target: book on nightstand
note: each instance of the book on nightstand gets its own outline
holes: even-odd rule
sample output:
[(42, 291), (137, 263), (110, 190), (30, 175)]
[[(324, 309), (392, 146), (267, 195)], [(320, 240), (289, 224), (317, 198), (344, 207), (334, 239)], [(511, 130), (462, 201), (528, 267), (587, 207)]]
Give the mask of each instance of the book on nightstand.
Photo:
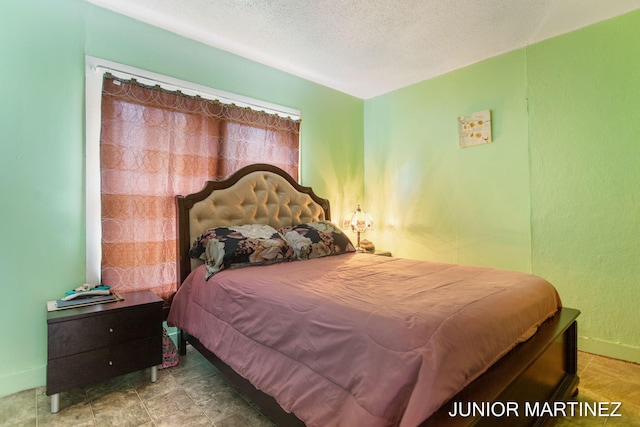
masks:
[(124, 299), (121, 295), (116, 292), (109, 292), (108, 294), (86, 295), (79, 296), (75, 298), (67, 300), (61, 299), (47, 302), (47, 311), (53, 311), (79, 307), (97, 304), (120, 301)]

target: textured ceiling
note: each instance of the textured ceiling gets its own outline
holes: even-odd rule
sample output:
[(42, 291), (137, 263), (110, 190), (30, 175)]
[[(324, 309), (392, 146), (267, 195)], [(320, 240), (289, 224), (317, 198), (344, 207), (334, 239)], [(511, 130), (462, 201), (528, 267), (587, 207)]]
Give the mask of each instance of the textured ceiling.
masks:
[(640, 0), (302, 0), (86, 0), (97, 5), (335, 89), (365, 99), (425, 80), (485, 59), (640, 8)]

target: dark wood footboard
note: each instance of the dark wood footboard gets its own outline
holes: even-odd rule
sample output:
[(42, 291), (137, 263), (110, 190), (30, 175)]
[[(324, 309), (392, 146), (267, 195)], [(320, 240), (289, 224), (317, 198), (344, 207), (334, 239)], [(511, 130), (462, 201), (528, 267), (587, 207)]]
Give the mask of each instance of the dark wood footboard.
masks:
[[(444, 426), (450, 427), (463, 426), (542, 426), (553, 422), (542, 409), (544, 402), (549, 402), (566, 400), (576, 392), (579, 379), (577, 375), (577, 322), (578, 310), (563, 307), (554, 317), (545, 322), (531, 339), (519, 345), (495, 364), (486, 372), (444, 405), (431, 417), (422, 424), (423, 427)], [(454, 417), (450, 416), (456, 403), (464, 405), (475, 403), (498, 402), (505, 405), (509, 404), (518, 412), (512, 411), (508, 417), (506, 412), (500, 416), (503, 407), (499, 404), (493, 408), (492, 414), (482, 416)], [(541, 416), (526, 416), (530, 413), (536, 413)]]
[[(554, 317), (542, 324), (536, 334), (529, 340), (520, 344), (496, 363), (490, 369), (459, 393), (420, 426), (427, 427), (441, 426), (446, 427), (469, 426), (538, 426), (547, 425), (553, 422), (541, 409), (545, 402), (566, 400), (576, 393), (579, 380), (577, 374), (577, 324), (578, 310), (563, 307)], [(278, 426), (304, 426), (303, 422), (293, 415), (283, 410), (274, 399), (258, 390), (248, 381), (242, 377), (201, 344), (198, 340), (184, 333), (180, 333), (180, 353), (185, 355), (187, 341), (223, 373), (234, 387), (257, 404), (265, 415)], [(466, 404), (475, 403), (497, 402), (492, 413), (500, 415), (501, 403), (518, 409), (518, 417), (511, 411), (509, 416), (450, 416), (454, 403)], [(527, 412), (536, 412), (536, 408), (540, 409), (535, 416), (527, 416)]]

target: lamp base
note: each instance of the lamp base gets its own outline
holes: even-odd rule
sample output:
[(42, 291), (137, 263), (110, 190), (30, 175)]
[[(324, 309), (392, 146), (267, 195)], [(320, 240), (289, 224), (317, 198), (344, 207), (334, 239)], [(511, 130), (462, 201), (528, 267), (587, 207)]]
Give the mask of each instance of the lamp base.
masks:
[(356, 249), (362, 252), (372, 253), (375, 252), (375, 247), (373, 243), (368, 240), (364, 239), (360, 241), (360, 246)]

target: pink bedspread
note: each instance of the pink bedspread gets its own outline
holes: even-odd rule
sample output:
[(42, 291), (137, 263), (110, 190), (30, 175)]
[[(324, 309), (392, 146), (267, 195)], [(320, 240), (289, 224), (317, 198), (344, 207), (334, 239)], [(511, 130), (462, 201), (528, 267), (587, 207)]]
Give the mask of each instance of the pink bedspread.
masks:
[(555, 313), (560, 304), (556, 290), (544, 279), (524, 273), (360, 254), (348, 254), (317, 259), (222, 271), (206, 282), (202, 266), (189, 276), (174, 298), (168, 321), (197, 338), (220, 358), (260, 389), (273, 396), (285, 410), (293, 412), (309, 426), (416, 426), (517, 344), (533, 335), (540, 324)]

